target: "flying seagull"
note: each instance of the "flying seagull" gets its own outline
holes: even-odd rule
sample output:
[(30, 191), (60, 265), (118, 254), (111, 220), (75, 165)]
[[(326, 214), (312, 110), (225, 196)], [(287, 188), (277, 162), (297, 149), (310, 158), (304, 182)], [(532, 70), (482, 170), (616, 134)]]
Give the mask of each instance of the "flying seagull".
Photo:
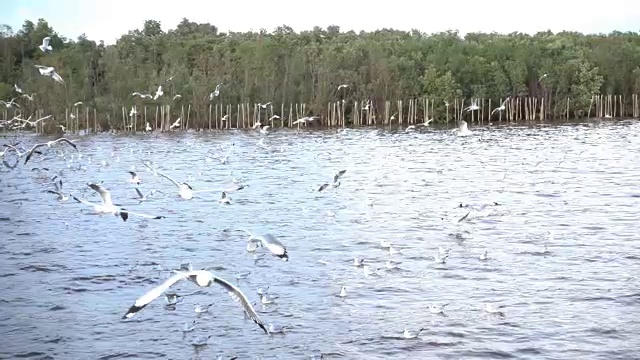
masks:
[(65, 138), (61, 138), (45, 143), (35, 144), (27, 153), (27, 155), (24, 164), (25, 164), (29, 161), (36, 149), (37, 149), (44, 146), (50, 147), (60, 142), (64, 142), (72, 146), (73, 148), (77, 150), (77, 146), (71, 141)]
[(165, 178), (171, 182), (178, 187), (179, 196), (184, 199), (189, 200), (193, 198), (193, 188), (187, 183), (179, 183), (173, 179), (154, 168), (146, 162), (143, 162), (143, 164), (156, 174)]
[(211, 102), (214, 98), (219, 96), (220, 94), (220, 86), (223, 84), (218, 84), (213, 92), (210, 93), (209, 99)]
[(238, 229), (238, 231), (243, 231), (249, 234), (249, 237), (248, 241), (259, 244), (265, 247), (270, 251), (276, 256), (284, 260), (284, 261), (288, 261), (289, 257), (286, 247), (271, 234), (255, 235), (247, 230), (242, 229)]
[(154, 102), (156, 100), (163, 95), (163, 93), (162, 86), (158, 86), (158, 88), (156, 92), (153, 97)]
[(345, 89), (349, 87), (350, 86), (346, 84), (342, 84), (338, 86), (337, 90), (339, 91), (344, 88), (345, 88)]
[(39, 71), (41, 75), (50, 77), (55, 81), (61, 84), (65, 84), (64, 81), (61, 76), (57, 73), (53, 67), (49, 67), (41, 65), (34, 65)]
[(135, 190), (138, 196), (138, 200), (141, 202), (146, 200), (151, 196), (157, 192), (163, 193), (160, 191), (155, 189), (150, 191), (146, 194), (144, 194), (140, 191), (138, 187), (135, 187)]
[(132, 171), (127, 172), (131, 175), (131, 177), (128, 181), (128, 182), (133, 183), (137, 185), (141, 183), (142, 181), (140, 177), (134, 172)]
[(271, 102), (269, 102), (265, 104), (258, 103), (258, 107), (259, 105), (262, 109), (266, 109), (269, 104), (270, 106)]
[(492, 115), (497, 111), (504, 111), (506, 108), (506, 103), (509, 101), (510, 97), (507, 97), (502, 103), (501, 105), (493, 110), (490, 115)]
[(95, 212), (99, 214), (111, 214), (121, 217), (123, 221), (127, 221), (129, 214), (151, 219), (162, 219), (166, 217), (162, 216), (156, 216), (139, 213), (135, 213), (119, 207), (113, 204), (110, 192), (99, 184), (89, 183), (88, 186), (95, 191), (98, 192), (102, 200), (101, 204), (92, 203), (83, 199), (79, 199), (72, 195), (73, 199), (78, 202), (93, 207)]
[(14, 90), (19, 93), (22, 94), (23, 94), (23, 90), (16, 84), (14, 84)]
[(48, 37), (43, 38), (42, 43), (39, 47), (44, 53), (46, 53), (52, 51), (52, 47), (50, 44), (51, 38), (47, 36)]
[(335, 183), (345, 174), (347, 170), (345, 169), (346, 170), (341, 170), (337, 172), (334, 176), (333, 181)]
[(152, 99), (153, 97), (152, 95), (148, 94), (143, 94), (139, 92), (134, 92), (130, 95), (133, 96), (138, 96), (142, 98), (143, 99)]
[(18, 108), (20, 108), (20, 107), (15, 101), (16, 98), (14, 98), (9, 101), (10, 102), (6, 102), (2, 100), (0, 100), (0, 103), (4, 104), (6, 107), (8, 109), (14, 106)]
[(237, 301), (243, 308), (247, 316), (251, 319), (267, 334), (270, 334), (265, 325), (256, 312), (247, 298), (240, 289), (223, 279), (216, 276), (208, 270), (193, 270), (191, 271), (180, 271), (175, 274), (158, 286), (150, 290), (136, 300), (123, 317), (123, 319), (130, 318), (167, 290), (173, 285), (182, 280), (186, 279), (201, 287), (209, 287), (214, 283), (223, 287), (233, 299)]
[(57, 195), (57, 200), (60, 201), (67, 201), (69, 197), (64, 195), (62, 192), (63, 183), (61, 179), (59, 181), (55, 182), (54, 181), (55, 190), (47, 190), (48, 193), (55, 194)]

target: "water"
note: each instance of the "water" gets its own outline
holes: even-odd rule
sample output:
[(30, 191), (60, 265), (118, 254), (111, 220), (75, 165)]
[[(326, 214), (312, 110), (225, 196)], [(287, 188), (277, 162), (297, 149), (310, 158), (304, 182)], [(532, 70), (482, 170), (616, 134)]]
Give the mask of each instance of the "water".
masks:
[[(276, 132), (266, 137), (269, 151), (257, 145), (260, 136), (252, 132), (182, 133), (132, 137), (107, 135), (81, 137), (77, 143), (83, 157), (61, 147), (11, 171), (2, 168), (0, 189), (2, 234), (0, 244), (0, 358), (194, 358), (211, 359), (217, 357), (300, 359), (325, 352), (327, 358), (364, 359), (418, 358), (469, 359), (626, 359), (638, 357), (636, 314), (639, 302), (640, 241), (638, 233), (640, 123), (633, 122), (477, 129), (474, 136), (459, 139), (446, 130), (410, 133), (369, 129), (340, 131)], [(237, 284), (255, 305), (263, 321), (285, 327), (286, 334), (269, 337), (243, 316), (241, 308), (219, 287), (206, 288), (188, 297), (174, 310), (166, 309), (160, 297), (127, 322), (120, 319), (137, 298), (186, 261), (198, 268), (213, 267), (216, 274)], [(72, 201), (60, 203), (48, 192), (48, 178), (62, 168), (65, 190), (95, 201), (97, 197), (84, 183), (103, 180), (116, 201), (132, 210), (168, 216), (163, 220), (90, 215), (91, 209)], [(179, 181), (188, 181), (196, 190), (227, 186), (235, 176), (249, 187), (230, 194), (233, 205), (218, 204), (220, 193), (200, 193), (191, 201), (177, 200), (173, 184), (144, 170), (139, 159), (149, 159)], [(256, 263), (246, 249), (246, 234), (227, 230), (240, 227), (273, 234), (289, 247), (289, 263), (268, 254)], [(142, 192), (157, 189), (167, 192), (138, 205), (127, 172), (133, 166), (143, 179)], [(204, 160), (209, 150), (236, 143), (228, 164)], [(461, 223), (456, 222), (467, 210), (458, 207), (460, 203), (499, 202)], [(340, 169), (347, 169), (340, 186), (317, 193), (318, 187)], [(256, 290), (268, 286), (277, 303), (263, 307)], [(449, 261), (444, 265), (433, 262), (439, 246), (452, 247)], [(484, 303), (504, 305), (504, 318), (483, 312)], [(428, 313), (429, 304), (449, 302), (445, 317)], [(378, 277), (352, 265), (354, 256), (362, 257)], [(211, 312), (196, 319), (194, 305), (214, 303)], [(181, 295), (199, 290), (187, 281), (172, 288)], [(391, 255), (380, 247), (380, 239), (389, 240), (400, 253)], [(425, 328), (418, 339), (402, 340), (404, 327), (413, 332)], [(383, 265), (390, 259), (402, 261), (399, 271), (387, 271)], [(211, 335), (207, 346), (194, 348), (192, 339)], [(182, 335), (183, 323), (197, 319), (196, 330)], [(347, 298), (336, 297), (343, 285), (347, 287)], [(487, 249), (490, 259), (484, 262), (477, 257)], [(50, 171), (31, 171), (46, 166)], [(25, 144), (37, 139), (25, 137)]]

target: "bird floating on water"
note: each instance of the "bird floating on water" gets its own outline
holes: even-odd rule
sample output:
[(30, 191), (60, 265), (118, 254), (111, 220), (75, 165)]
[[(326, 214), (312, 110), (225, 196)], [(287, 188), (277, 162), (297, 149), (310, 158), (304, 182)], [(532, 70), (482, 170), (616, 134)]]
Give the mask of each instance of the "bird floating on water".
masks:
[(403, 333), (403, 337), (406, 339), (414, 339), (418, 338), (419, 334), (424, 330), (424, 328), (420, 328), (416, 333), (413, 333), (408, 330), (405, 328)]

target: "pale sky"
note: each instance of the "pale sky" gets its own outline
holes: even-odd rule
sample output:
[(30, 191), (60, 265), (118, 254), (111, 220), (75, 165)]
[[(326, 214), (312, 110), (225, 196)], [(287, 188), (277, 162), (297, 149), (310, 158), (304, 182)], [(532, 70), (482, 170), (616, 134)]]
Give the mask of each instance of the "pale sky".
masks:
[(526, 2), (507, 0), (447, 0), (443, 1), (407, 0), (378, 1), (374, 0), (321, 0), (312, 2), (301, 0), (272, 0), (268, 1), (248, 0), (95, 0), (1, 0), (0, 24), (8, 24), (17, 32), (26, 18), (36, 23), (38, 18), (43, 18), (61, 35), (74, 39), (84, 32), (92, 40), (103, 40), (108, 44), (114, 44), (117, 38), (128, 31), (142, 27), (144, 20), (151, 19), (160, 21), (164, 30), (175, 28), (183, 17), (196, 22), (208, 22), (218, 27), (220, 31), (273, 30), (278, 26), (285, 24), (297, 31), (311, 29), (316, 25), (325, 28), (329, 25), (339, 25), (342, 31), (355, 30), (373, 30), (383, 28), (406, 30), (416, 29), (428, 33), (450, 30), (459, 30), (461, 34), (477, 31), (507, 33), (516, 31), (530, 33), (548, 30), (555, 32), (566, 30), (587, 33), (609, 33), (613, 30), (640, 32), (640, 0), (581, 1), (575, 0), (541, 0)]

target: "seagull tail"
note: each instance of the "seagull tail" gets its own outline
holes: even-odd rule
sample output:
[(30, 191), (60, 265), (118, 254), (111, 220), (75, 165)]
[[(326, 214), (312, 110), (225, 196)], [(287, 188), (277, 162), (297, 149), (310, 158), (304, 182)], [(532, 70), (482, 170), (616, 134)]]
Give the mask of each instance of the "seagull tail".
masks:
[(122, 220), (126, 222), (129, 216), (129, 214), (125, 211), (121, 211), (115, 215), (117, 216), (119, 215), (122, 219)]

